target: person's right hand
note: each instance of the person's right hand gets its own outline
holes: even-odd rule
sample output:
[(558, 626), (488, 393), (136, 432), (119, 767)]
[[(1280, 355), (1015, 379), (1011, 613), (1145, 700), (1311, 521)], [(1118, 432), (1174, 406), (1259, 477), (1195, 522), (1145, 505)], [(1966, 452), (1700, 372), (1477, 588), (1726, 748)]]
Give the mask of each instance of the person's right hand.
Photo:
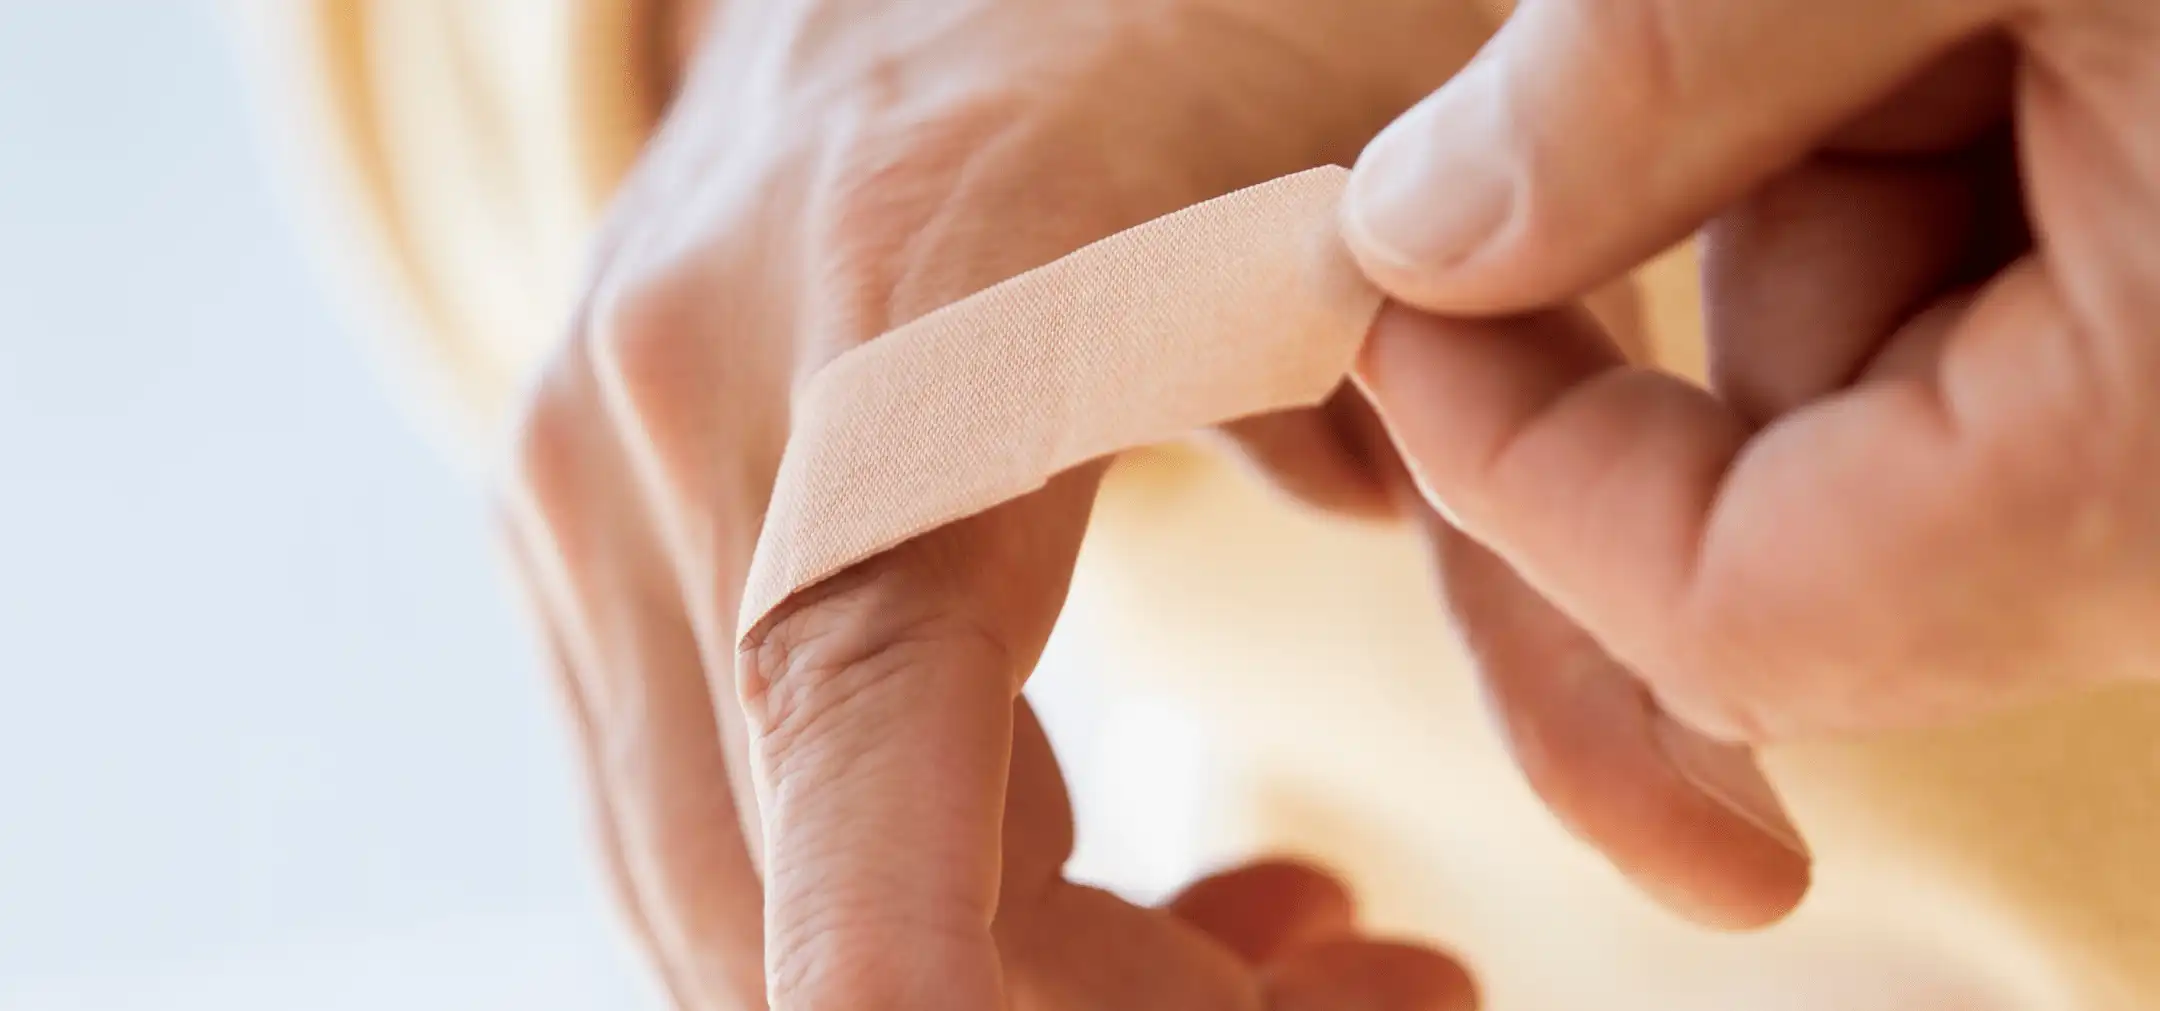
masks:
[[(1472, 66), (1388, 130), (1360, 160), (1346, 206), (1346, 230), (1370, 275), (1399, 300), (1440, 315), (1390, 312), (1369, 342), (1362, 375), (1430, 496), (1651, 687), (1670, 710), (1727, 738), (1755, 742), (1940, 723), (2084, 686), (2152, 676), (2160, 667), (2160, 138), (2160, 4), (2139, 0), (1542, 0), (1526, 4)], [(1567, 302), (1699, 228), (1706, 228), (1711, 390), (1630, 366)]]

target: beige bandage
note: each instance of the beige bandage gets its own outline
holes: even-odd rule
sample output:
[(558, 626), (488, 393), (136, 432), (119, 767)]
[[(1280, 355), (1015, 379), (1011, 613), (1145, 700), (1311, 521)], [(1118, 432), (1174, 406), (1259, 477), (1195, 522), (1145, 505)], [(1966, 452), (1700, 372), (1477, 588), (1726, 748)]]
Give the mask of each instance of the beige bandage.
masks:
[(745, 590), (739, 628), (746, 637), (788, 596), (921, 534), (1019, 497), (1078, 464), (1243, 416), (1318, 404), (1340, 386), (1384, 297), (1360, 275), (1337, 234), (1336, 209), (1349, 172), (1327, 166), (1219, 197), (1120, 233), (914, 321), (835, 359), (812, 378), (802, 394)]

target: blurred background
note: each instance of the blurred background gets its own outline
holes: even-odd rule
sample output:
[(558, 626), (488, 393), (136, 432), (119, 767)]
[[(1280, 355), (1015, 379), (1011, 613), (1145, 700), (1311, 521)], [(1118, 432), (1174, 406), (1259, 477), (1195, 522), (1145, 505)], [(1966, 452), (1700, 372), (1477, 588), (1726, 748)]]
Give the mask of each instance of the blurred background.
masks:
[(552, 706), (494, 565), (482, 504), (396, 410), (360, 339), (333, 316), (266, 177), (227, 40), (212, 0), (0, 0), (0, 1009), (87, 1009), (575, 1009), (647, 1007), (638, 963), (621, 942), (584, 854), (582, 811)]
[[(552, 700), (497, 569), (481, 496), (403, 416), (362, 335), (334, 312), (270, 175), (217, 0), (0, 0), (0, 1011), (632, 1010), (657, 1006), (588, 860), (582, 796)], [(1156, 895), (1194, 872), (1207, 764), (1190, 722), (1143, 700), (1106, 701), (1089, 690), (1083, 653), (1065, 644), (1030, 686), (1067, 765), (1083, 825), (1075, 874)]]

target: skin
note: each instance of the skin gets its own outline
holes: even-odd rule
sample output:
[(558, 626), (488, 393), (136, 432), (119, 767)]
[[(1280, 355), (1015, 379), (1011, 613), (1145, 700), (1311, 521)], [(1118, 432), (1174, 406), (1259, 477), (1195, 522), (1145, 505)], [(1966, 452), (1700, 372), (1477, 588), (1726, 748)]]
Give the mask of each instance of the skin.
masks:
[[(1159, 910), (1063, 881), (1072, 817), (1053, 756), (1018, 691), (1063, 596), (1100, 468), (1072, 475), (1036, 496), (895, 552), (800, 599), (738, 659), (733, 618), (798, 382), (831, 357), (910, 318), (1102, 236), (1221, 192), (1324, 161), (1348, 162), (1372, 133), (1435, 81), (1376, 73), (1282, 44), (1288, 28), (1366, 32), (1350, 22), (1279, 25), (1194, 4), (909, 3), (897, 22), (882, 2), (730, 3), (703, 14), (670, 116), (602, 233), (580, 320), (527, 405), (502, 497), (503, 517), (585, 750), (601, 839), (623, 907), (676, 1004), (688, 1008), (1072, 1007), (1453, 1009), (1473, 1001), (1470, 978), (1442, 954), (1360, 935), (1342, 887), (1320, 870), (1266, 863), (1208, 879)], [(1368, 411), (1350, 394), (1324, 409), (1223, 431), (1222, 443), (1318, 506), (1369, 518), (1393, 509), (1370, 452), (1386, 450)], [(1448, 34), (1460, 15), (1413, 9), (1391, 26), (1405, 38)], [(1103, 141), (1129, 132), (1147, 139), (1128, 150)]]
[[(1403, 303), (1456, 318), (1394, 311), (1375, 330), (1361, 373), (1430, 497), (1650, 686), (1667, 709), (1726, 739), (1762, 742), (1951, 722), (2064, 691), (2153, 675), (2160, 637), (2160, 423), (2151, 393), (2160, 377), (2160, 242), (2160, 8), (2114, 0), (1800, 1), (1769, 3), (1558, 1), (1524, 8), (1477, 64), (1396, 124), (1362, 156), (1346, 206), (1345, 229), (1369, 274)], [(1706, 391), (1622, 361), (1583, 316), (1555, 307), (1695, 230), (1703, 233), (1712, 379)]]
[[(1376, 153), (1360, 166), (1347, 230), (1371, 274), (1404, 301), (1457, 318), (1390, 309), (1376, 330), (1360, 377), (1418, 476), (1422, 503), (1357, 390), (1325, 408), (1225, 429), (1218, 441), (1286, 492), (1351, 517), (1418, 524), (1504, 724), (1560, 746), (1525, 757), (1525, 772), (1561, 817), (1654, 894), (1701, 920), (1737, 926), (1773, 920), (1800, 898), (1808, 869), (1743, 750), (1717, 747), (1658, 710), (1746, 738), (1929, 719), (2122, 671), (2150, 646), (2131, 618), (2152, 602), (2150, 426), (2132, 395), (2155, 356), (2129, 324), (2154, 297), (2150, 184), (2153, 15), (2126, 3), (2020, 7), (2016, 50), (1954, 59), (1935, 85), (1900, 87), (2012, 7), (2001, 3), (1551, 2), (1529, 8), (1472, 74), (1431, 100), (1496, 88), (1522, 113), (1500, 123), (1462, 114), (1424, 131), (1508, 166), (1497, 239), (1429, 256), (1383, 234), (1377, 222), (1478, 218), (1453, 169), (1378, 187)], [(903, 322), (1108, 234), (1225, 191), (1328, 161), (1345, 162), (1466, 55), (1483, 31), (1471, 4), (1196, 0), (800, 0), (718, 6), (692, 36), (672, 110), (599, 237), (582, 311), (528, 405), (506, 469), (502, 514), (585, 750), (602, 841), (625, 912), (678, 1005), (695, 1009), (1324, 1008), (1438, 1011), (1474, 1002), (1468, 974), (1439, 953), (1362, 936), (1341, 888), (1315, 869), (1264, 865), (1204, 881), (1164, 909), (1141, 908), (1061, 878), (1073, 826), (1054, 759), (1019, 693), (1061, 605), (1101, 467), (887, 553), (793, 600), (737, 654), (733, 616), (799, 384), (830, 358)], [(1709, 218), (1720, 400), (1625, 365), (1626, 314), (1567, 307)], [(1983, 223), (1989, 164), (1977, 143), (2014, 92), (2044, 251), (1928, 271)], [(1975, 119), (1970, 133), (1939, 133), (1943, 106)], [(2044, 66), (2009, 88), (2003, 65)]]

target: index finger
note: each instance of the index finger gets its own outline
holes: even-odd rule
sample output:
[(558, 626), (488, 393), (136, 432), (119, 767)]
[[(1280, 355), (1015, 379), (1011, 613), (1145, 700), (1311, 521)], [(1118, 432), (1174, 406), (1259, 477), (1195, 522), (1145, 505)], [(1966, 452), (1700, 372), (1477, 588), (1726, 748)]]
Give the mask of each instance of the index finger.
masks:
[[(1666, 374), (1630, 366), (1584, 311), (1569, 309), (1504, 320), (1450, 320), (1391, 305), (1376, 321), (1359, 366), (1359, 378), (1427, 499), (1628, 667), (1650, 676), (1666, 665), (1676, 638), (1676, 623), (1692, 587), (1705, 530), (1725, 475), (1752, 433), (1744, 421), (1704, 391)], [(1702, 729), (1726, 729), (1707, 713), (1679, 712)]]
[(902, 1011), (994, 1011), (1003, 1007), (1001, 970), (990, 928), (998, 905), (1005, 795), (1012, 741), (1013, 702), (1049, 636), (1068, 586), (1100, 470), (1093, 467), (1057, 478), (1039, 492), (903, 544), (791, 599), (748, 637), (737, 667), (749, 725), (766, 837), (768, 985), (776, 1008), (857, 1008)]

